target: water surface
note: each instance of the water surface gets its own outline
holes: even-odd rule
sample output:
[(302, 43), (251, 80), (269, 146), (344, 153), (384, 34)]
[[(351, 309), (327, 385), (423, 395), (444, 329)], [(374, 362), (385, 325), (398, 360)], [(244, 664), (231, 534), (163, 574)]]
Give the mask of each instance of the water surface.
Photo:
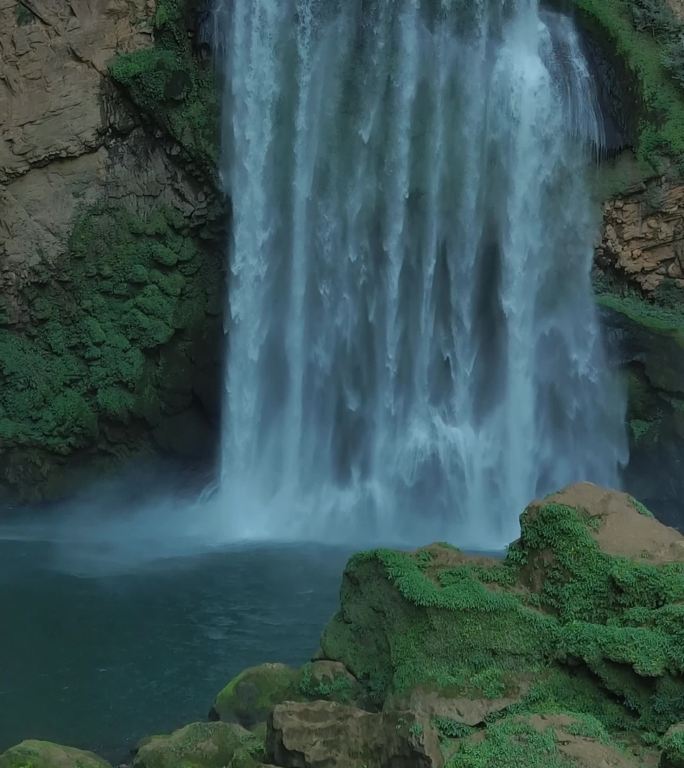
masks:
[(206, 717), (214, 696), (233, 675), (245, 667), (271, 660), (300, 665), (317, 650), (320, 632), (336, 608), (341, 574), (349, 552), (322, 546), (246, 546), (140, 563), (134, 567), (115, 558), (106, 545), (76, 547), (0, 535), (0, 660), (0, 751), (25, 738), (40, 738), (92, 749), (113, 760), (123, 759), (139, 738)]

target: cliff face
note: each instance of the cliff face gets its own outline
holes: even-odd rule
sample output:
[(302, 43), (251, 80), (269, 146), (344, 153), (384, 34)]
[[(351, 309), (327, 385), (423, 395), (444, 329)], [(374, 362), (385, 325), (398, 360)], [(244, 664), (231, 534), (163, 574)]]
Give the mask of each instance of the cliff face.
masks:
[(595, 284), (613, 356), (624, 372), (629, 394), (628, 421), (631, 460), (625, 471), (625, 485), (671, 523), (682, 525), (679, 500), (684, 492), (684, 422), (684, 184), (684, 27), (681, 3), (646, 0), (572, 0), (592, 50), (600, 51), (599, 66), (594, 66), (610, 123), (624, 128), (618, 141), (609, 142), (608, 153), (595, 174), (596, 203), (603, 206), (603, 228), (596, 252)]
[[(160, 70), (157, 53), (166, 34), (178, 39), (178, 69), (197, 68), (196, 83), (211, 78), (193, 54), (186, 24), (193, 16), (184, 3), (156, 3), (151, 0), (1, 0), (0, 5), (0, 115), (0, 383), (0, 492), (12, 497), (41, 498), (61, 493), (79, 480), (70, 473), (86, 471), (142, 453), (164, 452), (195, 460), (211, 455), (220, 366), (222, 293), (222, 228), (225, 211), (206, 157), (214, 102), (206, 100), (201, 128), (188, 129), (177, 116), (173, 125), (161, 123), (137, 103), (132, 89), (146, 66)], [(185, 88), (157, 93), (156, 113), (163, 118), (186, 110), (193, 89)], [(109, 73), (117, 64), (121, 70), (116, 80)]]

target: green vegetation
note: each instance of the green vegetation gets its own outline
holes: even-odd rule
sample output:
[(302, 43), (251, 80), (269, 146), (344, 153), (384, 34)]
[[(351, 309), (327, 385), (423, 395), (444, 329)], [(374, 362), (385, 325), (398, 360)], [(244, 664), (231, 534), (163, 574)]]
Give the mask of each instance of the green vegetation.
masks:
[(635, 323), (652, 332), (670, 337), (676, 342), (678, 346), (684, 348), (684, 312), (659, 305), (633, 293), (622, 295), (611, 293), (602, 293), (597, 296), (597, 301), (599, 305), (620, 313)]
[(110, 63), (110, 74), (117, 83), (125, 89), (136, 105), (149, 120), (160, 126), (183, 148), (187, 159), (198, 165), (208, 177), (215, 175), (218, 152), (218, 99), (212, 66), (199, 61), (193, 53), (187, 32), (186, 17), (191, 10), (191, 0), (158, 0), (154, 23), (155, 47), (119, 55)]
[[(107, 443), (110, 435), (124, 452), (123, 430), (134, 444), (178, 404), (173, 398), (189, 396), (192, 374), (189, 360), (194, 340), (203, 336), (220, 299), (215, 270), (191, 237), (181, 216), (172, 210), (157, 209), (143, 220), (121, 208), (99, 206), (83, 215), (74, 228), (62, 280), (34, 284), (25, 289), (31, 320), (24, 330), (0, 329), (0, 444), (24, 463), (22, 477), (7, 477), (12, 463), (5, 465), (5, 480), (36, 489), (47, 479), (49, 455), (64, 456)], [(32, 464), (35, 476), (30, 484), (26, 482)]]
[(684, 725), (680, 725), (670, 730), (662, 740), (662, 747), (663, 751), (661, 761), (661, 768), (684, 768)]
[(492, 567), (495, 577), (483, 578), (479, 567), (434, 565), (440, 558), (426, 550), (416, 554), (378, 550), (356, 556), (349, 562), (342, 589), (342, 609), (325, 630), (322, 645), (326, 657), (341, 660), (370, 691), (379, 707), (389, 694), (432, 686), (449, 696), (466, 698), (512, 696), (518, 702), (508, 710), (521, 713), (574, 712), (594, 717), (608, 731), (662, 732), (684, 717), (684, 563), (635, 562), (603, 552), (594, 537), (602, 521), (568, 505), (548, 503), (530, 508), (522, 518), (522, 539), (510, 548), (505, 563)]
[(109, 764), (92, 753), (43, 741), (31, 740), (21, 743), (0, 755), (0, 768), (55, 768), (59, 766), (68, 766), (72, 768), (110, 768)]
[(244, 765), (254, 758), (263, 758), (263, 745), (258, 737), (233, 724), (216, 722), (212, 723), (193, 723), (167, 736), (155, 736), (145, 741), (141, 746), (133, 762), (133, 768), (223, 768)]
[(357, 683), (350, 674), (345, 672), (320, 674), (316, 669), (316, 665), (309, 663), (302, 668), (298, 684), (298, 690), (304, 698), (314, 700), (322, 699), (347, 704), (353, 703), (358, 696), (359, 692)]
[(246, 727), (251, 727), (265, 720), (275, 705), (286, 700), (299, 700), (303, 696), (298, 692), (299, 672), (283, 664), (266, 664), (246, 669), (230, 681), (226, 687), (219, 693), (214, 703), (213, 712), (216, 717), (225, 722), (236, 722)]
[[(618, 54), (622, 56), (637, 80), (644, 109), (640, 126), (638, 153), (641, 158), (657, 166), (661, 156), (669, 157), (681, 164), (684, 160), (684, 92), (681, 88), (684, 58), (681, 31), (673, 17), (665, 11), (665, 4), (657, 0), (574, 0), (577, 6), (596, 22), (607, 35)], [(669, 15), (666, 34), (660, 20)], [(658, 19), (652, 14), (657, 11)]]

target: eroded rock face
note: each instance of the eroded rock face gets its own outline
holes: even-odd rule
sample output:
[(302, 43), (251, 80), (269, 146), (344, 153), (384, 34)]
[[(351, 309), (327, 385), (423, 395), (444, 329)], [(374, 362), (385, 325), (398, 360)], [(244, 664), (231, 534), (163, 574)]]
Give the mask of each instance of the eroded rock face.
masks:
[(0, 182), (4, 183), (54, 159), (78, 156), (95, 150), (102, 144), (109, 125), (107, 105), (102, 96), (107, 63), (115, 53), (151, 45), (149, 20), (154, 10), (154, 0), (32, 0), (20, 3), (16, 0), (1, 0), (0, 5), (0, 51), (4, 62), (0, 90), (0, 113), (4, 118), (0, 133)]
[(603, 234), (596, 253), (597, 262), (600, 267), (613, 271), (646, 293), (652, 293), (669, 279), (676, 288), (684, 289), (684, 184), (663, 178), (654, 180), (633, 191), (606, 202), (603, 207)]
[(372, 768), (442, 768), (444, 763), (437, 736), (427, 719), (408, 712), (373, 714), (337, 703), (320, 701), (307, 703), (287, 703), (276, 706), (269, 720), (266, 751), (268, 758), (274, 763), (285, 768), (358, 768), (361, 764)]

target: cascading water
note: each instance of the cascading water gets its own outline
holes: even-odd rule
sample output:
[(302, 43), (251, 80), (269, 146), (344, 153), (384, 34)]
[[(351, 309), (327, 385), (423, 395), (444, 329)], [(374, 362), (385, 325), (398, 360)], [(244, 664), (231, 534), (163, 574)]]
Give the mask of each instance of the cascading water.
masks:
[(233, 535), (240, 537), (426, 539), (449, 536), (464, 546), (497, 547), (517, 536), (517, 514), (532, 497), (583, 478), (615, 486), (625, 451), (623, 397), (605, 367), (589, 278), (596, 225), (585, 181), (587, 167), (601, 144), (601, 122), (590, 75), (571, 19), (539, 9), (536, 0), (217, 0), (216, 35), (225, 78), (223, 122), (223, 180), (233, 203), (223, 464), (219, 500)]

